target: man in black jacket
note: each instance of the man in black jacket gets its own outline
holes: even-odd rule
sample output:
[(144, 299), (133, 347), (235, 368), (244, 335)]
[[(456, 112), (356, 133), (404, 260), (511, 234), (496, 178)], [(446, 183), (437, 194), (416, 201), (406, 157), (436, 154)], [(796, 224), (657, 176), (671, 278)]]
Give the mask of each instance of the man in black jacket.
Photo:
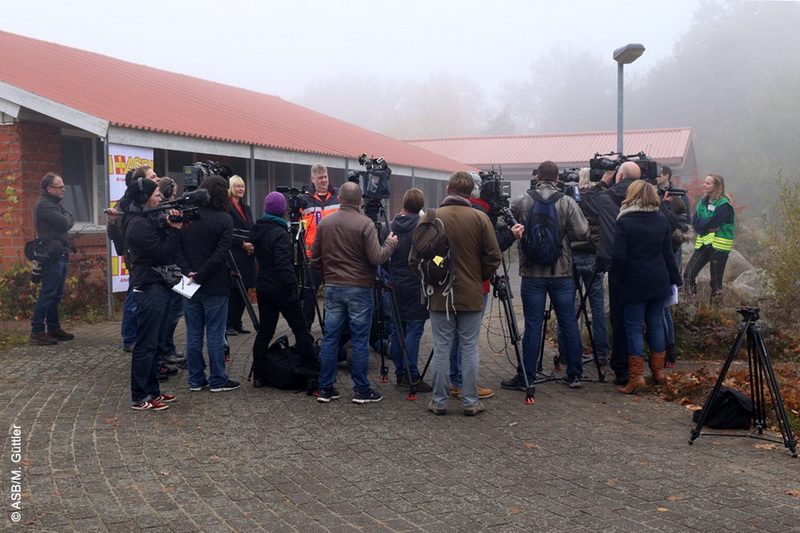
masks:
[(271, 192), (264, 200), (264, 215), (255, 224), (251, 232), (251, 238), (259, 268), (256, 281), (256, 286), (260, 323), (253, 347), (254, 369), (254, 387), (263, 386), (266, 354), (277, 325), (279, 314), (283, 315), (293, 332), (299, 354), (299, 366), (309, 378), (317, 377), (319, 368), (313, 346), (313, 340), (306, 322), (298, 290), (298, 285), (293, 262), (293, 247), (288, 230), (288, 222), (282, 217), (286, 210), (286, 198), (279, 192)]
[[(641, 176), (641, 171), (636, 163), (629, 161), (621, 164), (616, 173), (606, 172), (601, 181), (584, 196), (584, 208), (587, 214), (598, 219), (600, 227), (600, 240), (596, 261), (597, 272), (606, 272), (610, 268), (617, 217), (622, 203), (626, 196), (628, 187)], [(628, 355), (627, 343), (620, 294), (621, 287), (609, 277), (609, 311), (612, 330), (612, 341), (610, 367), (615, 374), (614, 384), (626, 385), (629, 379), (627, 359)]]
[[(166, 338), (168, 327), (166, 316), (172, 292), (167, 280), (158, 269), (175, 262), (176, 251), (179, 247), (181, 223), (167, 219), (163, 225), (144, 211), (157, 207), (163, 198), (155, 182), (145, 178), (138, 178), (129, 185), (125, 194), (132, 204), (122, 221), (126, 257), (129, 261), (130, 280), (136, 311), (137, 335), (131, 361), (131, 407), (136, 410), (147, 410), (158, 411), (166, 409), (175, 396), (161, 393), (157, 378), (159, 365), (158, 346)], [(170, 210), (171, 215), (181, 214), (176, 210)]]
[(71, 246), (68, 240), (67, 232), (74, 224), (74, 218), (64, 207), (62, 203), (65, 193), (65, 187), (62, 177), (54, 173), (47, 173), (41, 181), (42, 192), (34, 207), (34, 218), (37, 237), (42, 241), (50, 257), (41, 267), (41, 289), (33, 313), (31, 324), (31, 339), (41, 344), (56, 344), (59, 340), (64, 341), (73, 339), (74, 335), (66, 332), (61, 328), (59, 316), (59, 306), (63, 296), (67, 269), (68, 255)]
[[(186, 353), (189, 387), (191, 391), (199, 391), (208, 386), (213, 393), (238, 389), (241, 384), (228, 378), (224, 365), (225, 333), (231, 284), (227, 261), (233, 238), (233, 223), (228, 211), (229, 205), (227, 181), (220, 176), (211, 175), (202, 182), (201, 187), (209, 192), (208, 206), (199, 208), (199, 219), (193, 222), (184, 230), (181, 250), (178, 263), (184, 275), (190, 278), (190, 282), (201, 285), (192, 298), (184, 301), (184, 315), (186, 326)], [(202, 349), (205, 332), (209, 362), (209, 376), (206, 378)]]

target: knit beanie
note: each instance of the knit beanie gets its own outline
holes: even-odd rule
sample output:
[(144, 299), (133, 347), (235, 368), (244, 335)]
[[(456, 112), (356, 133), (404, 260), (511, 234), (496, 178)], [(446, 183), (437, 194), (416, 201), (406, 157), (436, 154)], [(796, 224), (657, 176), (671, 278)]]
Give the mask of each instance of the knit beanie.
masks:
[(286, 200), (283, 194), (279, 192), (272, 192), (265, 197), (264, 206), (264, 212), (279, 217), (283, 216), (286, 210)]
[(139, 178), (136, 180), (132, 181), (130, 185), (127, 187), (125, 195), (136, 205), (140, 205), (147, 202), (157, 188), (157, 184), (152, 180), (145, 178)]

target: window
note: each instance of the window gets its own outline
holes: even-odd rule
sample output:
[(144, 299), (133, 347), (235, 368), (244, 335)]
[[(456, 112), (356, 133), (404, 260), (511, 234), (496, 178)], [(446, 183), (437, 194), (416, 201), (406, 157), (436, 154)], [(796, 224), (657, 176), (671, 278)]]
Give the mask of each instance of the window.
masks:
[(87, 137), (74, 137), (62, 135), (62, 175), (66, 188), (63, 204), (68, 211), (73, 214), (76, 222), (93, 223), (93, 212), (94, 206), (93, 195), (95, 191), (94, 183), (95, 167), (94, 145), (93, 138)]

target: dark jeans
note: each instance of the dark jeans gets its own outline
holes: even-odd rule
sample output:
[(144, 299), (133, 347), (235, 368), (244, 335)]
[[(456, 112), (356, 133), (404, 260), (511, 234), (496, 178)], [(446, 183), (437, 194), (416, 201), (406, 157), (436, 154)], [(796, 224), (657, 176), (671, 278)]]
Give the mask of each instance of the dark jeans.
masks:
[(59, 308), (63, 296), (67, 269), (67, 257), (63, 256), (57, 260), (42, 265), (42, 273), (40, 294), (34, 307), (31, 323), (32, 333), (43, 333), (46, 325), (48, 331), (56, 331), (60, 329)]
[(179, 322), (183, 314), (183, 303), (184, 297), (176, 292), (172, 291), (165, 318), (167, 325), (167, 331), (165, 336), (161, 341), (158, 350), (160, 363), (163, 356), (165, 356), (177, 353), (176, 347), (174, 341), (174, 333)]
[(121, 333), (124, 345), (134, 345), (138, 334), (137, 327), (137, 313), (135, 301), (132, 295), (133, 287), (129, 276), (129, 282), (124, 303), (121, 327)]
[(710, 245), (705, 245), (700, 248), (695, 250), (686, 267), (684, 274), (684, 278), (687, 290), (692, 294), (697, 292), (696, 279), (699, 273), (706, 264), (710, 262), (710, 277), (711, 297), (712, 299), (721, 293), (723, 286), (723, 276), (729, 253), (716, 250)]
[(131, 362), (131, 405), (136, 404), (156, 398), (160, 394), (160, 390), (157, 378), (158, 365), (157, 350), (160, 343), (166, 335), (168, 324), (166, 317), (167, 310), (173, 292), (165, 284), (150, 284), (134, 289), (132, 295), (135, 300), (137, 312), (138, 335), (136, 339)]
[[(391, 354), (395, 367), (395, 374), (397, 377), (406, 376), (410, 373), (412, 380), (419, 379), (418, 360), (419, 348), (420, 340), (424, 332), (425, 320), (421, 321), (401, 321), (400, 324), (404, 334), (404, 340), (406, 351), (406, 358), (403, 357), (397, 328), (392, 328), (391, 337)], [(406, 367), (406, 359), (408, 364)]]
[(620, 284), (609, 279), (609, 312), (612, 331), (612, 340), (611, 355), (609, 365), (613, 372), (618, 376), (623, 378), (629, 375), (628, 366), (628, 350), (624, 316), (622, 304), (620, 300), (621, 292), (621, 288)]
[(282, 315), (291, 329), (295, 338), (296, 346), (304, 360), (312, 360), (316, 358), (313, 346), (313, 339), (306, 323), (300, 299), (296, 296), (286, 299), (275, 298), (267, 293), (258, 292), (257, 297), (260, 323), (253, 347), (253, 354), (255, 370), (255, 375), (260, 375), (259, 371), (261, 367), (264, 355), (266, 354), (275, 332), (279, 316)]
[(628, 356), (644, 357), (644, 343), (645, 331), (644, 327), (646, 324), (646, 332), (647, 342), (651, 351), (657, 353), (665, 351), (665, 334), (663, 326), (665, 299), (659, 298), (650, 301), (625, 304), (623, 308), (627, 338)]
[[(225, 325), (229, 295), (212, 295), (202, 294), (198, 292), (190, 299), (184, 299), (184, 308), (186, 328), (186, 354), (188, 375), (187, 380), (190, 387), (197, 387), (208, 383), (211, 388), (222, 387), (228, 380), (224, 362), (225, 338)], [(203, 355), (203, 346), (204, 336), (207, 344), (209, 374), (207, 379), (205, 372), (206, 367)]]

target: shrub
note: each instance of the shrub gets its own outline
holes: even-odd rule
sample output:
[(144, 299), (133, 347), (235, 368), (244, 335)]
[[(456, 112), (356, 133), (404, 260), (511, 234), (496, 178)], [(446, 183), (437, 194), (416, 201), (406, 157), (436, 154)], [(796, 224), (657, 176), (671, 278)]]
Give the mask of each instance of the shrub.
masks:
[[(791, 183), (779, 176), (776, 181), (778, 193), (776, 202), (772, 204), (773, 216), (766, 226), (766, 268), (770, 295), (777, 307), (786, 310), (797, 309), (800, 301), (800, 183)], [(784, 318), (797, 323), (798, 319), (795, 313), (785, 313)]]

